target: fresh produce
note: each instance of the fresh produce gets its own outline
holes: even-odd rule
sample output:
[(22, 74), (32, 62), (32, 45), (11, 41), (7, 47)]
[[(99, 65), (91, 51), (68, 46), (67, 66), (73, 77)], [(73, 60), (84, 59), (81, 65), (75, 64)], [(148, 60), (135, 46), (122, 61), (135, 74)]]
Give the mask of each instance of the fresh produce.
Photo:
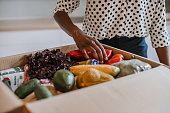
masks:
[(116, 66), (120, 68), (120, 73), (116, 76), (114, 77), (117, 78), (122, 77), (128, 75), (135, 73), (136, 73), (147, 70), (151, 69), (151, 65), (147, 63), (141, 61), (137, 59), (133, 59), (131, 60), (124, 60), (124, 61), (112, 64), (114, 66)]
[(21, 85), (15, 90), (15, 94), (21, 99), (23, 99), (31, 93), (33, 92), (34, 88), (37, 84), (40, 84), (40, 82), (37, 78), (33, 78), (35, 79), (32, 79)]
[[(28, 66), (28, 65), (27, 63), (24, 67), (24, 79), (23, 83), (24, 83), (30, 80), (30, 77), (27, 72)], [(41, 84), (50, 84), (51, 83), (51, 79), (47, 79), (49, 78), (45, 79), (39, 79)]]
[[(67, 53), (66, 54), (72, 57), (77, 59), (78, 60), (84, 60), (85, 59), (83, 53), (79, 50), (74, 50), (72, 51), (71, 51)], [(106, 54), (108, 58), (110, 58), (112, 54), (112, 50), (105, 49)], [(89, 56), (90, 60), (91, 59), (95, 58), (93, 57), (93, 53), (90, 51), (86, 51)]]
[(124, 57), (122, 54), (114, 54), (116, 55), (112, 56), (112, 58), (108, 60), (107, 60), (105, 64), (110, 64), (108, 65), (115, 63), (122, 61), (123, 61)]
[(71, 65), (70, 70), (74, 75), (78, 75), (77, 76), (83, 73), (89, 69), (89, 68), (93, 68), (100, 71), (104, 72), (113, 76), (116, 76), (120, 71), (120, 69), (118, 67), (109, 65), (101, 64), (97, 64), (99, 65), (80, 65), (72, 66)]
[(92, 68), (90, 68), (82, 74), (77, 77), (76, 83), (78, 88), (81, 88), (90, 86), (101, 83), (112, 80), (114, 80), (114, 78), (110, 75), (106, 73), (100, 71)]
[(89, 60), (78, 62), (76, 63), (79, 65), (89, 65), (87, 64), (94, 65), (99, 64), (99, 62), (95, 59), (89, 59)]
[(76, 63), (73, 61), (71, 61), (70, 56), (65, 54), (66, 53), (62, 53), (59, 49), (53, 50), (51, 50), (51, 51), (47, 49), (41, 52), (36, 52), (33, 56), (31, 53), (28, 57), (27, 55), (28, 63), (28, 74), (32, 80), (32, 78), (45, 79), (47, 78), (52, 79), (54, 75), (54, 74), (57, 70), (64, 69), (70, 69), (68, 68)]
[(2, 81), (12, 92), (11, 84), (9, 78), (7, 79), (3, 79)]
[(34, 93), (37, 99), (40, 100), (40, 99), (49, 98), (53, 96), (51, 92), (48, 90), (49, 89), (44, 86), (40, 84), (39, 84), (37, 85), (36, 85), (34, 89)]
[[(74, 51), (70, 51), (66, 53), (68, 55), (74, 58), (76, 58), (82, 60), (84, 59), (84, 57), (83, 53), (79, 50), (72, 50)], [(88, 54), (88, 51), (87, 52)]]
[(124, 56), (121, 54), (116, 54), (111, 57), (113, 58), (122, 57), (120, 58), (124, 59)]
[(62, 69), (60, 70), (59, 70), (55, 73), (52, 81), (56, 89), (57, 90), (63, 92), (67, 92), (73, 89), (75, 83), (74, 76), (71, 72), (67, 70)]

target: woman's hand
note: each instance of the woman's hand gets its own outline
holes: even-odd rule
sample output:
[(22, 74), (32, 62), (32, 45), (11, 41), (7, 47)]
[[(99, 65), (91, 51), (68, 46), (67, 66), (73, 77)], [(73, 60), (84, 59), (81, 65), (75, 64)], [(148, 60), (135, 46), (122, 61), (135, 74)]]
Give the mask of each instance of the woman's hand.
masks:
[(72, 34), (72, 38), (73, 37), (75, 42), (77, 46), (82, 52), (83, 53), (85, 58), (88, 59), (89, 57), (86, 51), (88, 50), (92, 52), (95, 59), (97, 59), (97, 60), (101, 62), (99, 63), (104, 63), (104, 60), (108, 60), (106, 53), (103, 47), (99, 42), (99, 41), (87, 35), (82, 31), (79, 29), (75, 30), (74, 30)]
[(85, 58), (88, 59), (89, 57), (86, 52), (86, 50), (88, 50), (92, 52), (94, 57), (99, 61), (101, 62), (99, 63), (103, 63), (105, 61), (103, 60), (108, 60), (106, 53), (102, 45), (96, 40), (91, 37), (88, 36), (76, 26), (73, 24), (70, 18), (66, 12), (62, 11), (59, 11), (54, 14), (54, 17), (56, 21), (59, 25), (66, 33), (74, 38), (75, 42), (80, 50), (83, 52)]

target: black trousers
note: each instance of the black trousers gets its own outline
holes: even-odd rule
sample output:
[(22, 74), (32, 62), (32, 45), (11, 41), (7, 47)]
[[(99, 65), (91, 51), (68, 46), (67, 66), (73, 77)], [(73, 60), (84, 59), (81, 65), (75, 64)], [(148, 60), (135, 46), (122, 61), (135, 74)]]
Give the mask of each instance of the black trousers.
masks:
[(104, 44), (120, 49), (136, 54), (147, 58), (147, 49), (148, 47), (145, 41), (145, 38), (143, 37), (134, 37), (130, 38), (122, 36), (119, 38), (117, 38), (117, 36), (110, 39), (107, 39), (99, 40), (100, 43)]

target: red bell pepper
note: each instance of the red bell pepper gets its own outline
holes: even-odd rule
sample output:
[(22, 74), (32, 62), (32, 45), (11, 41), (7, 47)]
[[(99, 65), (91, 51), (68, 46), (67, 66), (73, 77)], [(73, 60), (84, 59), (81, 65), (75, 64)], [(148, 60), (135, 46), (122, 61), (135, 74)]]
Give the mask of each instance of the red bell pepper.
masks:
[[(83, 53), (79, 50), (75, 50), (71, 51), (67, 53), (66, 54), (72, 57), (79, 59), (84, 59), (84, 57)], [(106, 54), (109, 60), (109, 58), (110, 58), (112, 54), (112, 50), (105, 49)], [(93, 54), (91, 51), (87, 51), (88, 56), (89, 54), (90, 59), (94, 59)]]
[(108, 59), (112, 56), (112, 52), (114, 51), (107, 49), (105, 49), (106, 54), (108, 58)]
[(115, 55), (110, 59), (108, 61), (107, 60), (105, 64), (110, 64), (108, 65), (115, 63), (122, 61), (123, 61), (124, 57), (124, 56), (120, 54), (117, 54)]
[(68, 55), (75, 58), (80, 59), (84, 59), (84, 57), (83, 53), (79, 50), (72, 50), (74, 51), (70, 51), (66, 53)]
[(125, 57), (121, 54), (114, 54), (116, 55), (112, 56), (112, 58), (121, 57), (123, 60), (124, 58)]
[[(112, 50), (106, 49), (105, 50), (106, 54), (109, 60), (109, 58), (110, 58), (112, 54)], [(93, 57), (93, 53), (89, 51), (88, 50), (88, 54), (91, 59), (95, 58)]]

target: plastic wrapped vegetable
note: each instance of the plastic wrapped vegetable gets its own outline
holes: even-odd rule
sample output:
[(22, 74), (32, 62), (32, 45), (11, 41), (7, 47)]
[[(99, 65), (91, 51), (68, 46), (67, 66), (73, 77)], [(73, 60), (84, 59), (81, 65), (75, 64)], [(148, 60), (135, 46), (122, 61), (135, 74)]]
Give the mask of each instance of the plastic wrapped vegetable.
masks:
[(147, 63), (141, 61), (137, 59), (133, 59), (131, 60), (126, 60), (116, 63), (115, 63), (111, 65), (116, 66), (120, 68), (120, 70), (119, 74), (114, 77), (117, 78), (132, 74), (147, 70), (151, 69), (151, 65)]

